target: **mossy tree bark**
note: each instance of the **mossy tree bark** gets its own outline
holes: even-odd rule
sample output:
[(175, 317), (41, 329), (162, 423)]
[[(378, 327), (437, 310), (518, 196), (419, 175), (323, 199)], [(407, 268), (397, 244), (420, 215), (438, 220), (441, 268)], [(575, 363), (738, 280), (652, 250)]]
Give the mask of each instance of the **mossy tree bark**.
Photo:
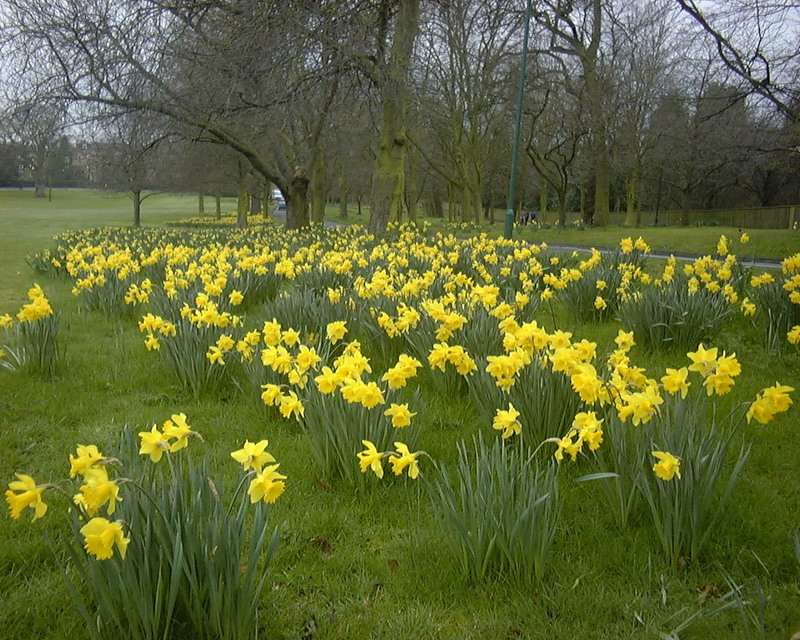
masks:
[(590, 111), (589, 115), (592, 127), (591, 132), (591, 143), (594, 165), (594, 204), (590, 223), (600, 226), (607, 225), (609, 221), (610, 163), (607, 145), (607, 129), (603, 105), (604, 89), (600, 73), (597, 68), (598, 56), (602, 30), (602, 0), (593, 0), (593, 19), (591, 40), (580, 56), (584, 72)]
[(419, 197), (419, 189), (417, 181), (417, 166), (418, 155), (414, 150), (413, 146), (407, 154), (408, 160), (407, 198), (406, 206), (409, 222), (416, 225), (417, 219), (417, 204)]
[(347, 206), (348, 208), (349, 186), (347, 179), (346, 170), (343, 163), (339, 175), (339, 218), (345, 220), (348, 216)]
[(299, 229), (309, 226), (309, 209), (308, 194), (309, 180), (304, 166), (296, 166), (292, 180), (289, 186), (289, 192), (286, 198), (286, 229)]
[(311, 198), (311, 221), (320, 224), (324, 222), (327, 189), (326, 178), (326, 166), (323, 151), (320, 149), (316, 151), (312, 165), (312, 175), (310, 184)]
[(628, 177), (626, 181), (626, 207), (625, 226), (632, 226), (639, 227), (641, 223), (641, 214), (638, 205), (638, 199), (639, 181), (640, 177), (638, 171), (633, 171)]
[[(412, 51), (418, 28), (420, 11), (419, 0), (383, 0), (381, 7), (381, 16), (379, 30), (379, 48), (376, 67), (380, 83), (382, 102), (382, 126), (376, 165), (372, 180), (372, 208), (368, 228), (371, 233), (379, 235), (385, 231), (389, 220), (397, 218), (401, 211), (405, 194), (405, 159), (407, 142), (406, 121), (408, 106), (408, 76)], [(396, 10), (396, 16), (388, 59), (386, 55), (386, 40), (390, 31), (389, 26), (391, 16)]]
[(237, 200), (237, 216), (236, 227), (244, 229), (247, 225), (247, 216), (249, 208), (249, 197), (247, 185), (247, 172), (243, 162), (240, 160), (239, 165)]
[(133, 226), (138, 228), (141, 224), (141, 206), (142, 198), (140, 189), (132, 189), (133, 211)]
[(548, 215), (548, 204), (549, 190), (547, 182), (542, 179), (539, 184), (539, 222), (545, 222)]

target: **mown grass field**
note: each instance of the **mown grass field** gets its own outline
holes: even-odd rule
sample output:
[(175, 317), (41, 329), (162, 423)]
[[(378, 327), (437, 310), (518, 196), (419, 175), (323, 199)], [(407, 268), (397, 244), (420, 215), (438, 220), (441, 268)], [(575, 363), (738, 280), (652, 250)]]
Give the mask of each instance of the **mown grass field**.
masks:
[[(663, 560), (644, 513), (636, 513), (627, 529), (618, 529), (602, 503), (598, 485), (573, 481), (591, 469), (585, 464), (561, 464), (564, 507), (550, 568), (540, 588), (497, 576), (476, 584), (464, 578), (449, 555), (422, 483), (430, 468), (421, 461), (423, 479), (370, 485), (357, 491), (320, 478), (311, 459), (307, 438), (295, 423), (267, 410), (252, 388), (231, 386), (199, 398), (182, 390), (145, 346), (134, 317), (111, 317), (85, 310), (70, 292), (72, 281), (33, 273), (24, 257), (51, 246), (51, 236), (66, 229), (129, 225), (131, 203), (79, 192), (55, 193), (52, 202), (35, 201), (29, 192), (0, 192), (0, 313), (15, 313), (33, 282), (41, 284), (59, 314), (65, 357), (57, 377), (47, 380), (17, 372), (0, 372), (0, 477), (8, 483), (16, 472), (31, 473), (39, 482), (61, 482), (69, 468), (67, 457), (79, 442), (112, 449), (125, 425), (139, 432), (182, 411), (205, 440), (195, 451), (210, 458), (214, 469), (231, 483), (237, 472), (229, 456), (243, 441), (267, 438), (288, 479), (286, 492), (273, 508), (271, 522), (280, 528), (280, 544), (262, 600), (260, 637), (317, 639), (380, 638), (760, 638), (787, 639), (800, 628), (800, 561), (792, 546), (792, 531), (800, 528), (798, 404), (766, 426), (751, 424), (743, 430), (754, 446), (747, 467), (704, 558), (676, 567)], [(18, 521), (0, 519), (0, 639), (87, 637), (79, 617), (71, 608), (58, 565), (60, 538), (67, 533), (63, 501), (53, 496), (48, 517), (31, 524), (27, 513)], [(765, 353), (759, 335), (747, 319), (738, 318), (727, 326), (714, 345), (738, 356), (744, 370), (722, 408), (752, 399), (759, 390), (778, 381), (800, 390), (800, 355), (794, 350), (779, 356)], [(426, 401), (420, 444), (437, 462), (454, 463), (456, 443), (477, 434), (496, 438), (491, 426), (480, 422), (470, 397), (429, 396)], [(685, 230), (655, 229), (532, 232), (531, 241), (613, 247), (620, 237), (642, 235), (654, 248), (712, 254), (722, 228)], [(619, 323), (580, 324), (557, 304), (539, 309), (538, 322), (599, 343), (598, 352), (612, 349)], [(196, 197), (161, 196), (145, 202), (142, 224), (154, 227), (196, 214)], [(759, 256), (781, 258), (800, 250), (796, 232), (751, 233), (750, 251)], [(683, 354), (650, 354), (634, 347), (632, 360), (654, 374), (688, 363)], [(269, 305), (249, 311), (247, 321), (255, 325), (271, 318)], [(735, 586), (737, 596), (722, 600)]]

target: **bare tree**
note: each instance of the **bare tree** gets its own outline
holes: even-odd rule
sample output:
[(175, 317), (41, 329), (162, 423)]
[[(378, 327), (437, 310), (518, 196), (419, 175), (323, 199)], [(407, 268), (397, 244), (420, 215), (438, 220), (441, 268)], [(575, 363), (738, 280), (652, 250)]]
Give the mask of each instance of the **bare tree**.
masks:
[[(560, 0), (544, 0), (538, 4), (534, 17), (549, 36), (547, 45), (538, 50), (539, 55), (571, 57), (577, 59), (581, 67), (580, 83), (589, 123), (589, 147), (591, 151), (591, 174), (588, 181), (593, 193), (588, 222), (601, 225), (608, 223), (611, 174), (610, 170), (609, 129), (609, 119), (606, 107), (607, 91), (601, 49), (603, 36), (604, 4), (603, 0), (582, 0), (578, 2), (564, 2)], [(568, 81), (569, 66), (565, 63), (565, 81)]]
[(334, 50), (322, 46), (310, 36), (324, 23), (324, 11), (334, 11), (335, 4), (289, 5), (277, 1), (254, 3), (235, 0), (212, 2), (146, 0), (135, 3), (115, 3), (104, 0), (85, 0), (45, 2), (41, 0), (6, 0), (11, 48), (5, 49), (25, 59), (16, 68), (35, 95), (90, 104), (111, 112), (138, 110), (164, 115), (192, 128), (196, 138), (226, 145), (242, 156), (265, 183), (275, 183), (287, 197), (287, 226), (298, 227), (308, 225), (307, 199), (308, 171), (313, 162), (326, 114), (336, 89), (334, 81), (342, 66)]
[(22, 103), (9, 103), (9, 112), (5, 119), (20, 152), (20, 160), (30, 168), (35, 190), (35, 197), (40, 198), (47, 197), (47, 188), (50, 184), (50, 162), (52, 152), (66, 126), (66, 108), (62, 102), (50, 103), (33, 101)]
[(631, 2), (610, 19), (610, 28), (618, 53), (615, 59), (615, 93), (618, 105), (613, 165), (625, 189), (626, 210), (625, 221), (626, 226), (641, 226), (639, 202), (648, 159), (659, 141), (657, 136), (659, 129), (648, 126), (659, 100), (676, 82), (677, 70), (681, 68), (679, 52), (685, 52), (685, 46), (681, 46), (680, 33), (669, 27), (675, 19), (677, 11), (669, 0), (651, 0), (647, 2)]
[(712, 3), (703, 7), (695, 0), (674, 0), (677, 4), (702, 30), (711, 40), (722, 63), (743, 83), (745, 92), (761, 96), (772, 104), (787, 117), (795, 121), (800, 119), (800, 85), (797, 80), (800, 69), (800, 48), (796, 36), (797, 29), (800, 24), (800, 3), (784, 0), (750, 0), (746, 1), (730, 0)]
[(505, 125), (509, 78), (514, 72), (519, 55), (520, 12), (508, 2), (480, 3), (469, 0), (454, 0), (431, 7), (422, 30), (416, 86), (420, 113), (424, 114), (415, 134), (415, 143), (432, 167), (446, 179), (459, 192), (463, 219), (478, 222), (483, 212), (483, 177), (485, 164), (496, 146), (496, 139)]

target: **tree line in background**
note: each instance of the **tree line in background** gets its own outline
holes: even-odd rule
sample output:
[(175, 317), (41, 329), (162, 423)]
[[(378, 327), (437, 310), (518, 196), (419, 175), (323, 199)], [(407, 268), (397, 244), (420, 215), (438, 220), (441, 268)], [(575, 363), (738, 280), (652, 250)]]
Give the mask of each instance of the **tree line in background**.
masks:
[[(371, 205), (370, 231), (382, 233), (388, 221), (425, 214), (478, 222), (506, 204), (525, 18), (526, 0), (263, 0), (143, 0), (121, 3), (110, 0), (0, 0), (3, 108), (0, 124), (0, 182), (5, 184), (72, 185), (130, 190), (138, 203), (146, 190), (165, 189), (266, 199), (274, 184), (287, 200), (287, 227), (298, 228), (322, 219), (326, 203), (337, 200), (345, 217), (348, 202)], [(686, 224), (692, 210), (796, 203), (800, 194), (797, 25), (800, 3), (726, 0), (703, 10), (692, 0), (532, 0), (528, 62), (523, 93), (519, 201), (545, 219), (564, 225), (568, 211), (581, 211), (586, 224), (607, 224), (610, 211), (624, 211), (626, 224), (639, 225), (642, 210), (679, 209)], [(247, 206), (240, 205), (240, 224), (246, 224)]]

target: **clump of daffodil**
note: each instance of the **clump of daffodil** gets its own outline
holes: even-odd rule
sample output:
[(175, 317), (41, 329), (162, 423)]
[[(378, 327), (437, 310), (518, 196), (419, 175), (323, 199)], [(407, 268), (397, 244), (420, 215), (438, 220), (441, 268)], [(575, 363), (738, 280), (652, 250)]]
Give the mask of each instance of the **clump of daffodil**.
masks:
[[(186, 447), (190, 438), (199, 436), (191, 429), (185, 413), (175, 413), (159, 427), (140, 432), (138, 440), (128, 431), (119, 454), (131, 476), (122, 480), (109, 477), (109, 469), (120, 460), (106, 456), (95, 444), (79, 444), (69, 458), (69, 478), (81, 487), (68, 511), (74, 537), (67, 542), (65, 575), (71, 584), (69, 591), (89, 628), (97, 631), (92, 637), (101, 639), (125, 620), (149, 637), (174, 637), (178, 632), (160, 590), (138, 588), (163, 582), (192, 603), (181, 613), (181, 632), (199, 638), (208, 628), (217, 628), (220, 637), (245, 637), (254, 634), (257, 624), (255, 612), (263, 583), (264, 560), (268, 565), (278, 540), (275, 532), (270, 539), (267, 533), (269, 506), (285, 491), (284, 476), (277, 472), (278, 466), (266, 451), (267, 442), (249, 443), (233, 455), (248, 472), (231, 495), (223, 484), (215, 485), (206, 462), (198, 464), (189, 456), (181, 456), (158, 468), (136, 455), (137, 451), (157, 462), (166, 453), (177, 453)], [(51, 488), (68, 495), (60, 485), (39, 485), (28, 475), (18, 474), (5, 495), (13, 519), (30, 507), (35, 521), (49, 511), (42, 494)], [(225, 588), (225, 595), (208, 592), (207, 584), (223, 584), (231, 575), (238, 578)], [(94, 562), (113, 564), (112, 570), (99, 570)], [(119, 488), (124, 484), (127, 488), (124, 502)], [(251, 479), (247, 494), (242, 490), (247, 479)], [(166, 615), (152, 616), (152, 611), (161, 611)]]
[(579, 412), (575, 417), (566, 435), (561, 438), (551, 438), (546, 441), (558, 445), (554, 455), (558, 463), (562, 462), (565, 454), (570, 456), (571, 461), (575, 462), (585, 442), (590, 451), (598, 451), (603, 441), (603, 431), (602, 427), (603, 419), (598, 418), (595, 411), (590, 412)]
[(261, 501), (272, 504), (284, 493), (286, 476), (276, 472), (280, 465), (276, 463), (275, 458), (266, 450), (269, 444), (267, 440), (262, 440), (256, 443), (246, 441), (241, 449), (231, 453), (231, 457), (242, 465), (243, 470), (250, 472), (252, 477), (248, 491), (252, 504)]
[(59, 358), (57, 343), (58, 337), (58, 317), (41, 287), (36, 284), (27, 291), (29, 302), (23, 306), (16, 315), (16, 320), (9, 314), (0, 315), (0, 328), (4, 329), (8, 342), (2, 345), (0, 352), (0, 369), (16, 370), (25, 369), (32, 373), (50, 376), (55, 373)]
[(775, 415), (787, 411), (793, 403), (789, 395), (790, 392), (794, 391), (794, 388), (776, 383), (774, 386), (764, 389), (757, 395), (756, 399), (750, 406), (746, 414), (746, 418), (749, 423), (752, 419), (763, 425), (771, 422)]
[(687, 370), (699, 373), (705, 378), (703, 383), (709, 396), (715, 393), (719, 395), (728, 394), (734, 385), (734, 378), (741, 373), (741, 366), (736, 358), (736, 354), (718, 356), (718, 348), (705, 349), (701, 343), (696, 351), (687, 353), (693, 364), (689, 366)]
[(426, 455), (424, 451), (411, 452), (406, 444), (399, 442), (394, 443), (396, 451), (379, 452), (374, 443), (368, 440), (362, 440), (362, 445), (366, 448), (357, 454), (359, 461), (359, 468), (363, 474), (370, 470), (379, 478), (384, 478), (383, 460), (388, 458), (394, 474), (398, 476), (407, 471), (408, 478), (417, 479), (419, 475), (418, 459), (422, 455)]

